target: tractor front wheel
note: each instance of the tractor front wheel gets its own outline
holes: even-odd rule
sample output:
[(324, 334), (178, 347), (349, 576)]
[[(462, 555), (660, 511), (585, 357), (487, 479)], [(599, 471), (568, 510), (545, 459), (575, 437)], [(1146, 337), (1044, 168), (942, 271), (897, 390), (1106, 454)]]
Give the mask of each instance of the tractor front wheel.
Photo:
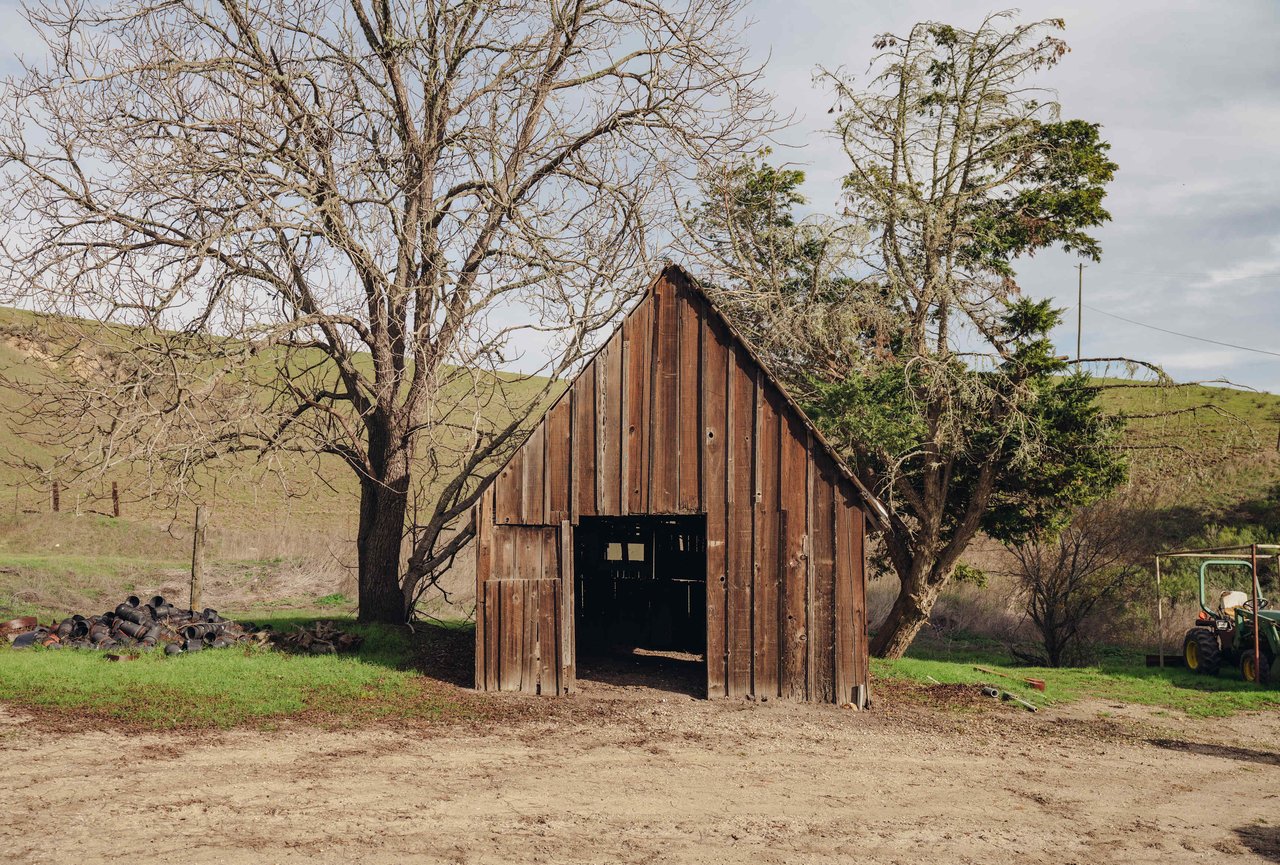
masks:
[(1265, 655), (1258, 656), (1255, 663), (1255, 653), (1250, 650), (1243, 653), (1240, 663), (1240, 668), (1243, 679), (1249, 682), (1259, 681), (1265, 685), (1270, 683), (1271, 679), (1270, 663)]
[(1220, 668), (1222, 661), (1217, 635), (1199, 626), (1187, 632), (1184, 642), (1184, 658), (1188, 669), (1195, 673), (1207, 675), (1216, 675)]

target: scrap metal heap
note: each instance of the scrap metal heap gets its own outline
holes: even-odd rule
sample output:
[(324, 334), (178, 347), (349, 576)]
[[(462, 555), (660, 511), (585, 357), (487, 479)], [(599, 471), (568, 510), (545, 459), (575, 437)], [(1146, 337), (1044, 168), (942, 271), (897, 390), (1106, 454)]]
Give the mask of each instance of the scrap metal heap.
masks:
[(104, 650), (162, 648), (167, 655), (195, 652), (208, 648), (224, 648), (234, 645), (272, 646), (286, 650), (314, 654), (330, 654), (358, 649), (362, 641), (360, 636), (339, 631), (331, 622), (318, 622), (309, 628), (298, 627), (290, 634), (276, 634), (270, 626), (227, 620), (212, 609), (197, 611), (180, 609), (157, 595), (144, 605), (137, 596), (130, 596), (113, 610), (94, 616), (73, 615), (59, 622), (41, 626), (35, 616), (18, 618), (0, 626), (0, 634), (8, 638), (15, 649), (34, 646)]

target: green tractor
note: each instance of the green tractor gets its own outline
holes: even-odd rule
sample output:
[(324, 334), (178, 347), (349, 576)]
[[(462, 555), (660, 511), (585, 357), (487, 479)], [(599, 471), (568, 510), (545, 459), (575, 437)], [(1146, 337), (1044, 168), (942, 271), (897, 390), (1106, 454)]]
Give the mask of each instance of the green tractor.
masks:
[[(1206, 560), (1201, 564), (1199, 578), (1200, 611), (1195, 625), (1186, 633), (1182, 654), (1190, 671), (1207, 675), (1216, 675), (1224, 663), (1237, 667), (1246, 681), (1272, 682), (1272, 670), (1276, 671), (1276, 682), (1280, 685), (1280, 668), (1276, 665), (1280, 653), (1280, 610), (1269, 610), (1269, 602), (1255, 594), (1254, 599), (1239, 591), (1225, 591), (1221, 593), (1217, 609), (1210, 609), (1206, 602), (1206, 570), (1212, 566), (1242, 567), (1253, 572), (1250, 563), (1237, 560)], [(1258, 630), (1257, 641), (1258, 653), (1255, 657), (1255, 598), (1257, 603), (1256, 619)]]

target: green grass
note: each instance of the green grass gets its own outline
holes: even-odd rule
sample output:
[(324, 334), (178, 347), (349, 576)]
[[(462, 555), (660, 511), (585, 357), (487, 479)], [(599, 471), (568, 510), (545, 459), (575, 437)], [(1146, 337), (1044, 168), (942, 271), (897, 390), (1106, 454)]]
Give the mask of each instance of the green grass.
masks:
[[(465, 716), (469, 710), (436, 683), (422, 678), (414, 667), (421, 647), (405, 629), (355, 624), (352, 620), (334, 618), (339, 627), (361, 634), (365, 640), (359, 652), (349, 655), (305, 656), (264, 649), (236, 647), (168, 657), (159, 651), (144, 652), (137, 660), (112, 663), (98, 651), (0, 648), (0, 701), (68, 716), (110, 720), (149, 729), (190, 728), (227, 728), (248, 724), (266, 728), (289, 718), (348, 724), (388, 718), (420, 721)], [(279, 633), (314, 620), (296, 615), (264, 614), (254, 613), (256, 623), (270, 623)], [(448, 637), (453, 627), (427, 634), (427, 639)]]
[[(1131, 653), (1116, 653), (1089, 667), (1057, 668), (1010, 666), (1006, 657), (980, 646), (946, 653), (914, 648), (909, 656), (895, 661), (872, 659), (872, 673), (878, 677), (930, 684), (930, 678), (944, 684), (988, 684), (1041, 706), (1091, 699), (1148, 706), (1180, 711), (1192, 717), (1223, 717), (1242, 712), (1280, 708), (1280, 686), (1259, 689), (1256, 685), (1241, 680), (1239, 675), (1225, 669), (1216, 677), (1199, 676), (1180, 668), (1146, 668), (1144, 658)], [(1027, 678), (1043, 679), (1047, 686), (1043, 693), (1022, 682)], [(1013, 678), (994, 676), (975, 669), (978, 664)]]

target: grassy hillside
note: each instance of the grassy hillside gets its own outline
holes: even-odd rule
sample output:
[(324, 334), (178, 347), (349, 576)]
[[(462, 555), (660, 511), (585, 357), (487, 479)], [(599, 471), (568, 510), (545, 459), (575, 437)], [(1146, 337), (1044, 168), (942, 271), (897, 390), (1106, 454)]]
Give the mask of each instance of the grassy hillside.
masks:
[[(121, 591), (176, 590), (185, 584), (193, 496), (173, 505), (151, 494), (154, 482), (141, 467), (117, 471), (92, 481), (62, 482), (62, 514), (51, 515), (49, 481), (31, 472), (31, 466), (53, 469), (58, 456), (24, 433), (21, 423), (30, 413), (19, 392), (0, 386), (0, 608), (23, 612), (62, 609)], [(1280, 484), (1280, 396), (1221, 387), (1153, 387), (1106, 379), (1103, 399), (1108, 408), (1131, 417), (1127, 433), (1135, 488), (1155, 490), (1153, 513), (1137, 517), (1158, 524), (1161, 540), (1178, 544), (1210, 523), (1247, 524), (1279, 519), (1274, 494)], [(266, 465), (251, 461), (221, 464), (207, 472), (197, 496), (212, 511), (212, 556), (218, 590), (234, 602), (280, 602), (354, 593), (357, 486), (352, 471), (334, 457), (305, 458), (276, 458)], [(25, 334), (41, 317), (14, 310), (0, 310), (0, 378), (25, 384), (68, 373)], [(111, 520), (110, 481), (121, 489), (123, 520)], [(543, 381), (533, 380), (518, 386), (537, 389)]]

